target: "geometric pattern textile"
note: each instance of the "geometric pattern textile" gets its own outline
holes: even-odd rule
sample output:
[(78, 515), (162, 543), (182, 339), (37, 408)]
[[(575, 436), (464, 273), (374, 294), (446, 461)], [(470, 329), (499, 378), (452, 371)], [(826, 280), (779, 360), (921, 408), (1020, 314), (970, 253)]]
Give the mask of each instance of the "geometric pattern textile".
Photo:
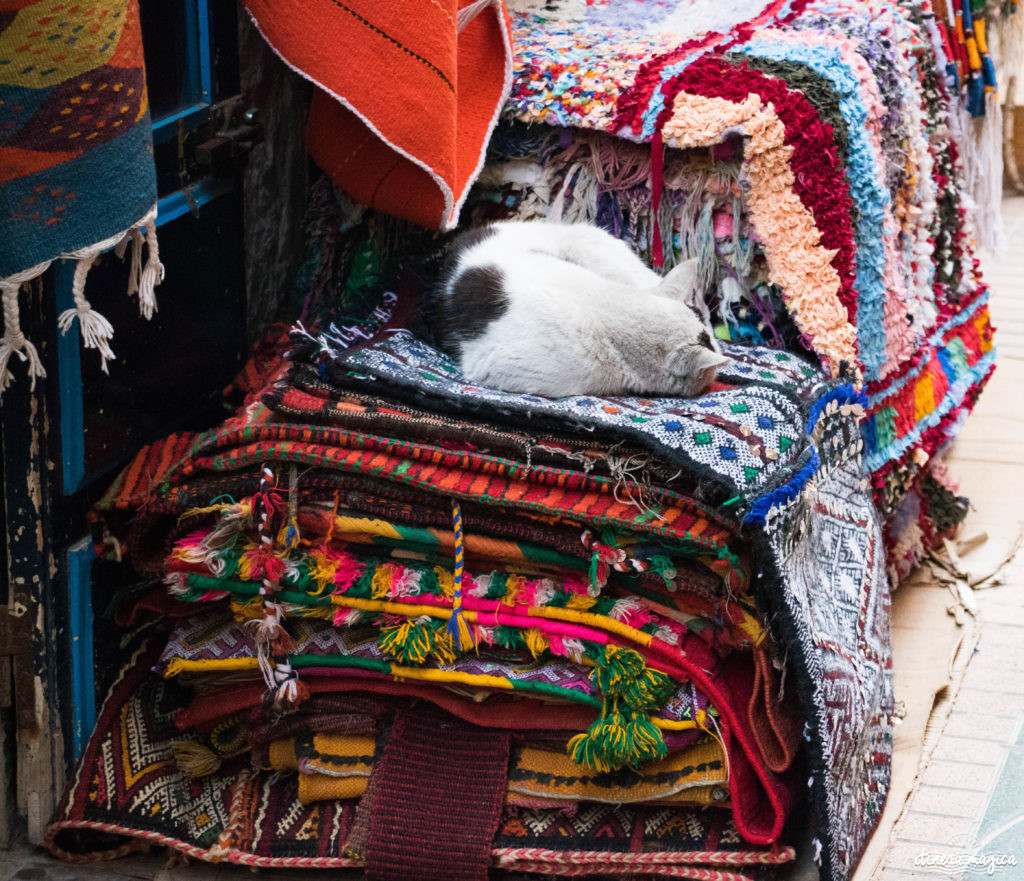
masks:
[[(388, 384), (389, 388), (433, 402), (445, 412), (511, 412), (510, 425), (523, 416), (538, 425), (582, 424), (598, 431), (603, 438), (631, 440), (693, 474), (724, 484), (728, 492), (756, 493), (779, 468), (793, 463), (803, 447), (800, 403), (821, 380), (820, 372), (791, 354), (746, 346), (725, 346), (730, 362), (718, 372), (719, 387), (696, 399), (576, 396), (553, 399), (534, 395), (509, 393), (470, 384), (452, 360), (403, 330), (374, 343), (338, 355), (337, 369), (372, 375), (372, 385)], [(356, 376), (349, 376), (348, 383), (366, 385)]]
[(760, 546), (759, 564), (766, 572), (761, 595), (764, 609), (774, 618), (774, 630), (789, 648), (787, 662), (795, 676), (808, 719), (806, 732), (811, 760), (811, 785), (822, 869), (836, 878), (849, 876), (881, 814), (889, 784), (894, 708), (890, 630), (890, 601), (880, 523), (866, 486), (858, 453), (862, 446), (854, 420), (833, 420), (821, 437), (822, 446), (834, 450), (832, 464), (818, 472), (813, 489), (768, 516)]
[[(264, 868), (360, 868), (365, 860), (348, 845), (356, 831), (357, 799), (304, 804), (299, 801), (296, 777), (249, 771), (247, 760), (226, 760), (219, 771), (190, 781), (174, 761), (173, 743), (189, 739), (172, 724), (171, 715), (182, 699), (172, 686), (149, 671), (155, 656), (154, 648), (137, 639), (103, 706), (96, 729), (78, 763), (44, 842), (57, 857), (74, 862), (112, 859), (156, 845), (167, 846), (198, 859)], [(592, 869), (614, 865), (620, 875), (662, 875), (731, 881), (754, 881), (759, 867), (790, 862), (795, 855), (792, 847), (755, 847), (741, 840), (729, 812), (715, 809), (594, 805), (580, 811), (504, 808), (489, 854), (492, 867), (575, 877), (584, 865)]]
[[(65, 333), (77, 319), (87, 347), (98, 349), (104, 362), (113, 356), (108, 346), (111, 331), (106, 321), (92, 311), (83, 291), (87, 270), (100, 252), (130, 240), (132, 247), (131, 293), (138, 292), (141, 312), (149, 318), (155, 308), (154, 287), (162, 277), (153, 224), (157, 196), (138, 0), (94, 0), (86, 4), (57, 3), (52, 0), (14, 0), (0, 10), (0, 243), (0, 286), (4, 302), (5, 333), (0, 349), (0, 392), (10, 380), (9, 363), (12, 353), (27, 361), (31, 380), (44, 375), (35, 347), (22, 336), (18, 316), (18, 291), (22, 284), (42, 274), (54, 259), (63, 257), (77, 260), (73, 308), (61, 316), (60, 326)], [(143, 266), (141, 249), (148, 238), (149, 257)]]

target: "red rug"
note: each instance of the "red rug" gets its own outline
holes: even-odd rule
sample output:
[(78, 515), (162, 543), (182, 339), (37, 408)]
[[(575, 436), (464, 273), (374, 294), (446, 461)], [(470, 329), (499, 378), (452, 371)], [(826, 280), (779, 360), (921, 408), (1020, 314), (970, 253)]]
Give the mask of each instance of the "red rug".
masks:
[(261, 33), (286, 63), (317, 86), (311, 107), (307, 134), (310, 153), (323, 170), (349, 195), (363, 204), (435, 229), (454, 229), (465, 194), (482, 166), (487, 143), (512, 82), (510, 28), (501, 0), (404, 0), (400, 3), (384, 3), (379, 0), (247, 0), (246, 5)]
[(373, 804), (366, 854), (367, 877), (376, 881), (414, 881), (429, 876), (457, 881), (485, 881), (506, 793), (510, 743), (510, 733), (471, 725), (428, 706), (419, 705), (398, 713), (374, 780)]

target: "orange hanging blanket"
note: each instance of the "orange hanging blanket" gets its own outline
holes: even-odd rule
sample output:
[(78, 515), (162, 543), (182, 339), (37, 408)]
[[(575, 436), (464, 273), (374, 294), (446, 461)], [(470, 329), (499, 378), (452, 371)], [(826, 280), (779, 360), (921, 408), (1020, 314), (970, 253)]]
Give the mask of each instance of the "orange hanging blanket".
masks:
[(285, 62), (316, 85), (308, 122), (308, 146), (314, 159), (346, 193), (363, 204), (444, 231), (455, 227), (464, 197), (483, 164), (486, 146), (512, 82), (512, 55), (508, 20), (500, 0), (246, 0), (246, 5), (259, 30)]

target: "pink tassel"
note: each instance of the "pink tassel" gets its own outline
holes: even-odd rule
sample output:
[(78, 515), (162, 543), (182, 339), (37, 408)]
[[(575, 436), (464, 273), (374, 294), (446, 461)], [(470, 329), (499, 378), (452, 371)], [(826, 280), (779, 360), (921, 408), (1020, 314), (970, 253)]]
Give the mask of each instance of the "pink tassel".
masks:
[(653, 224), (652, 231), (652, 256), (654, 267), (662, 268), (664, 261), (663, 246), (659, 220), (658, 216), (663, 186), (663, 175), (664, 153), (661, 130), (655, 132), (651, 142), (651, 176)]

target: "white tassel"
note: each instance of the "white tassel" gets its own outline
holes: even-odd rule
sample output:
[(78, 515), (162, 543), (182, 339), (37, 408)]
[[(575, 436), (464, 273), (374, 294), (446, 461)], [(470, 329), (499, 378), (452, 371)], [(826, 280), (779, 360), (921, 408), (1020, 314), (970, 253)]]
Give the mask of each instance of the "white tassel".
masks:
[(107, 362), (116, 358), (109, 344), (113, 334), (113, 327), (107, 319), (93, 310), (91, 305), (84, 295), (84, 286), (89, 270), (103, 249), (94, 247), (80, 254), (77, 251), (74, 255), (77, 259), (72, 287), (72, 291), (75, 307), (65, 311), (58, 317), (58, 326), (63, 334), (67, 333), (77, 317), (79, 321), (84, 347), (97, 349), (101, 358), (101, 369), (108, 374)]
[[(148, 321), (157, 310), (154, 289), (164, 278), (164, 267), (160, 261), (155, 226), (158, 206), (154, 205), (130, 230), (120, 236), (115, 248), (115, 252), (118, 258), (124, 260), (129, 243), (131, 246), (131, 262), (129, 272), (128, 295), (133, 296), (138, 293), (140, 298), (140, 312)], [(143, 243), (148, 244), (149, 252), (145, 269), (142, 263)]]
[(34, 391), (36, 378), (44, 378), (46, 374), (35, 346), (23, 336), (20, 326), (20, 314), (18, 302), (18, 296), (21, 285), (41, 275), (50, 265), (48, 261), (0, 280), (0, 288), (4, 320), (4, 333), (0, 343), (0, 394), (14, 381), (9, 364), (11, 357), (16, 354), (22, 362), (27, 361), (32, 390)]
[[(131, 230), (130, 237), (132, 249), (129, 276), (128, 296), (133, 296), (139, 292), (142, 272), (142, 249), (145, 240), (141, 229), (136, 227)], [(125, 238), (122, 243), (127, 243), (129, 238)]]
[(257, 663), (268, 689), (276, 689), (277, 685), (274, 666), (271, 662), (268, 654), (265, 650), (261, 651), (257, 645)]
[(187, 573), (179, 571), (173, 571), (165, 574), (162, 582), (166, 585), (169, 596), (181, 596), (187, 592)]
[(280, 633), (282, 621), (284, 616), (283, 609), (278, 603), (268, 600), (264, 600), (264, 613), (263, 617), (249, 620), (246, 625), (253, 633), (258, 652), (269, 656), (271, 643), (277, 638)]
[(155, 294), (155, 287), (163, 281), (165, 269), (160, 260), (156, 231), (155, 218), (146, 225), (146, 239), (148, 251), (146, 266), (141, 270), (138, 286), (140, 313), (149, 321), (157, 310)]
[[(72, 286), (72, 291), (75, 307), (64, 312), (58, 317), (58, 325), (62, 333), (66, 334), (77, 316), (85, 348), (96, 348), (101, 356), (101, 369), (108, 374), (107, 362), (116, 358), (109, 344), (113, 334), (113, 328), (109, 321), (94, 310), (84, 294), (85, 283), (89, 270), (102, 252), (112, 248), (117, 249), (128, 235), (126, 230), (83, 249), (63, 254), (63, 258), (77, 260)], [(146, 216), (155, 213), (155, 207)]]
[(720, 298), (719, 315), (724, 324), (731, 327), (737, 322), (733, 306), (739, 307), (747, 295), (740, 282), (731, 276), (726, 275), (719, 286)]

